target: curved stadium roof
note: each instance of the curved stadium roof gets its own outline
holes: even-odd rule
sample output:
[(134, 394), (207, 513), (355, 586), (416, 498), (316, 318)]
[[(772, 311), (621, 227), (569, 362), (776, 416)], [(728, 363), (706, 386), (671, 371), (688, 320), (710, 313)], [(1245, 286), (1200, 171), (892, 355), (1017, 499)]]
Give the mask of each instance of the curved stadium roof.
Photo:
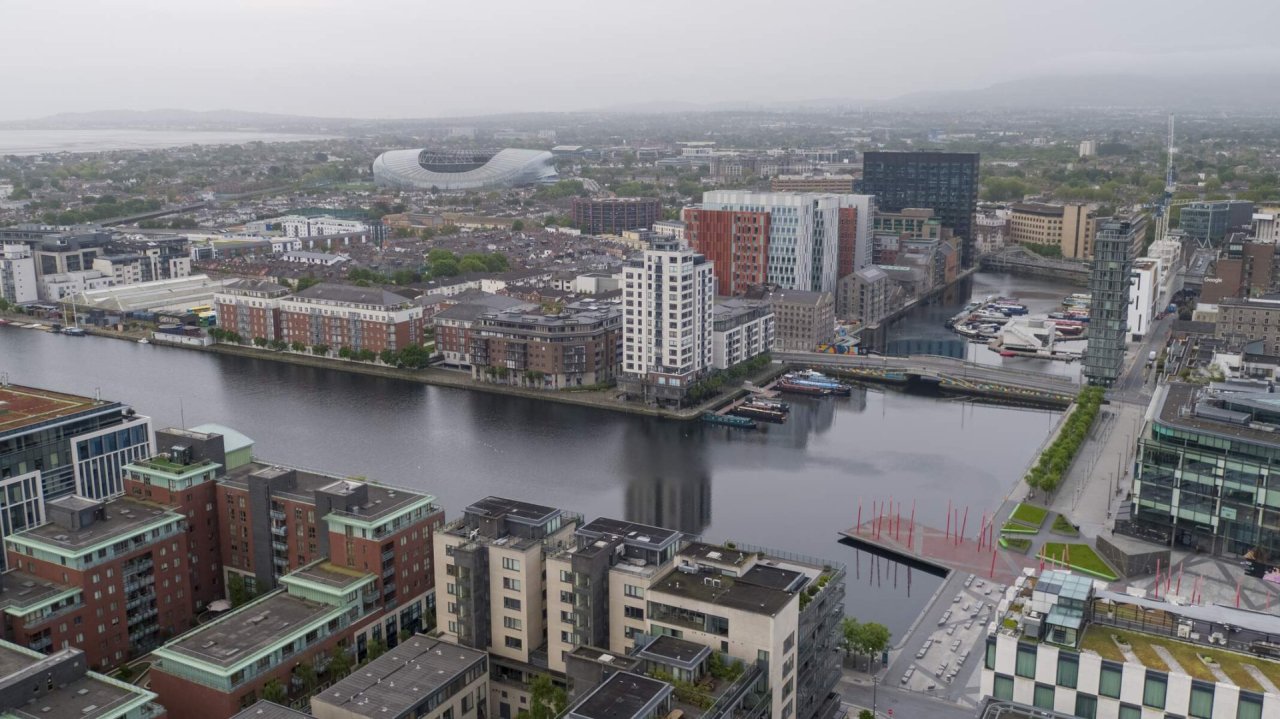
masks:
[(515, 149), (503, 149), (489, 157), (448, 158), (444, 153), (434, 153), (421, 149), (388, 151), (378, 156), (373, 163), (374, 180), (377, 185), (405, 189), (426, 189), (453, 190), (492, 189), (531, 184), (554, 178), (556, 174), (550, 151)]

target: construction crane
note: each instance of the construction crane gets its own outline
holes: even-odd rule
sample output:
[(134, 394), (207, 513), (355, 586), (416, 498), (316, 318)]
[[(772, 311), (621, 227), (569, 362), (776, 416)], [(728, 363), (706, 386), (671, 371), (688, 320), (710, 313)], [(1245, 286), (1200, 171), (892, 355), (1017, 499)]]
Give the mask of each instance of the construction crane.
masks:
[(1176, 184), (1174, 176), (1174, 139), (1175, 121), (1174, 114), (1169, 114), (1168, 121), (1167, 160), (1164, 194), (1155, 209), (1156, 230), (1155, 235), (1156, 240), (1164, 238), (1168, 230), (1169, 217), (1172, 207), (1172, 199), (1176, 189)]

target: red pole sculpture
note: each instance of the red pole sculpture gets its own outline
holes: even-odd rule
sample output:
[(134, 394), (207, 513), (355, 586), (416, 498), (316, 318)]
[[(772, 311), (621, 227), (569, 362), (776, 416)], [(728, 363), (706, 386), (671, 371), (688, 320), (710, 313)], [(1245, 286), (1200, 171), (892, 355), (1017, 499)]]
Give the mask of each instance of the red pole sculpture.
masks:
[(857, 516), (857, 521), (855, 525), (855, 535), (860, 536), (861, 521), (862, 511), (862, 502), (860, 498), (859, 502)]
[(913, 544), (914, 516), (915, 512), (915, 501), (913, 498), (913, 501), (909, 523), (908, 548), (912, 548)]
[(993, 551), (989, 578), (994, 579), (995, 566), (997, 554)]
[(948, 501), (947, 515), (947, 519), (946, 532), (945, 537), (950, 538), (951, 517), (952, 509), (951, 504), (951, 500)]
[(958, 545), (962, 545), (964, 541), (965, 533), (965, 529), (967, 526), (967, 516), (969, 509), (967, 505), (964, 511), (964, 515), (960, 531), (958, 535)]

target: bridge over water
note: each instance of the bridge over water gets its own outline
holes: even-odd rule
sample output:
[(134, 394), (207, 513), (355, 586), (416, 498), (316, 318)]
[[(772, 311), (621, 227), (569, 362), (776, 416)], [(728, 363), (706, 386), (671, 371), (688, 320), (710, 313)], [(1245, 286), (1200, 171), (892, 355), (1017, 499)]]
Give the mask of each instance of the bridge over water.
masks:
[(905, 356), (864, 356), (801, 352), (774, 352), (772, 357), (790, 365), (809, 368), (862, 380), (906, 385), (923, 383), (947, 391), (1008, 400), (1065, 405), (1073, 402), (1081, 386), (1070, 378), (978, 364), (951, 357), (923, 355)]

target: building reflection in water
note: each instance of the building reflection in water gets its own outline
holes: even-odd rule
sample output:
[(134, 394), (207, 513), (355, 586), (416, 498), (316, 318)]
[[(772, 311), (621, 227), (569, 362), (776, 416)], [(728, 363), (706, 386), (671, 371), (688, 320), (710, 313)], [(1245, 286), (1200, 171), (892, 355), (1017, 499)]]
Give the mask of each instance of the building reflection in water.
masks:
[(625, 499), (625, 516), (627, 520), (678, 530), (692, 534), (701, 534), (710, 522), (712, 493), (710, 472), (706, 460), (701, 424), (668, 423), (650, 420), (642, 423), (632, 432), (626, 443), (624, 467), (629, 479)]

